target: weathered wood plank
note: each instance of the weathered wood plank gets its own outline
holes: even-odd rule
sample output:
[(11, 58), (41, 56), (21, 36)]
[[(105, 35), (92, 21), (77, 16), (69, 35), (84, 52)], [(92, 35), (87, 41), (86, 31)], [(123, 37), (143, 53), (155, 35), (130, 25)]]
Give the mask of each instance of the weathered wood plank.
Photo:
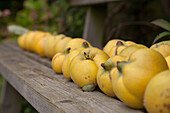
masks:
[(15, 51), (9, 47), (3, 45), (9, 45), (7, 44), (0, 44), (0, 57), (0, 72), (4, 77), (22, 96), (40, 112), (45, 113), (68, 112), (75, 112), (73, 113), (80, 112), (104, 112), (111, 113), (109, 112), (122, 113), (139, 113), (143, 111), (130, 109), (121, 102), (115, 99), (109, 97), (98, 91), (90, 92), (84, 92), (76, 85), (72, 82), (68, 81), (64, 78), (64, 76), (57, 74), (50, 68), (26, 56), (20, 52), (19, 51)]
[(92, 6), (88, 8), (86, 17), (85, 26), (83, 34), (83, 38), (89, 41), (92, 45), (101, 49), (102, 49), (103, 45), (104, 24), (106, 16), (106, 5), (101, 5), (99, 6)]
[(22, 97), (9, 83), (5, 80), (3, 82), (2, 98), (0, 113), (20, 113), (21, 111), (21, 107)]
[(2, 43), (2, 45), (11, 49), (15, 51), (19, 52), (19, 53), (24, 55), (31, 59), (32, 59), (46, 66), (51, 67), (51, 63), (50, 59), (43, 57), (43, 58), (35, 53), (26, 51), (24, 51), (20, 48), (16, 42), (9, 42), (7, 43)]
[(119, 0), (69, 0), (69, 4), (72, 6), (78, 6), (87, 5), (91, 5), (102, 4), (112, 2), (121, 1)]

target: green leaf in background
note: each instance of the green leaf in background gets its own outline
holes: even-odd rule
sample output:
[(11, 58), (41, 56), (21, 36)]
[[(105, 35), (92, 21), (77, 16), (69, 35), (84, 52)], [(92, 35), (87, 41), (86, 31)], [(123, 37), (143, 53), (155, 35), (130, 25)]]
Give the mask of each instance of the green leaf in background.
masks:
[(160, 27), (168, 31), (170, 31), (170, 23), (167, 21), (163, 19), (158, 19), (151, 22), (151, 23)]
[(164, 32), (160, 33), (159, 35), (157, 35), (152, 44), (153, 44), (160, 39), (166, 36), (170, 35), (170, 32)]
[(8, 27), (8, 31), (13, 33), (17, 35), (21, 35), (28, 32), (29, 30), (26, 28), (20, 26), (14, 25), (9, 25)]

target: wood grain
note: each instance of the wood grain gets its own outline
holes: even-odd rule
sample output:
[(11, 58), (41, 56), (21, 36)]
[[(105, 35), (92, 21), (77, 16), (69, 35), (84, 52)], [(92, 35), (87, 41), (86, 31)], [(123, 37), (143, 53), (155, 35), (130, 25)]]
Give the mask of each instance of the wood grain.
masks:
[(69, 0), (69, 4), (72, 6), (77, 6), (90, 5), (102, 4), (112, 2), (121, 1), (119, 0)]
[[(44, 58), (41, 58), (37, 55), (33, 53), (27, 52), (19, 49), (17, 45), (5, 42), (0, 44), (0, 72), (7, 81), (31, 104), (38, 111), (42, 113), (54, 113), (61, 112), (77, 113), (81, 112), (96, 113), (96, 112), (101, 113), (112, 113), (110, 112), (119, 113), (140, 113), (144, 112), (140, 110), (135, 110), (128, 107), (120, 101), (116, 99), (107, 96), (100, 92), (101, 91), (96, 90), (92, 92), (83, 92), (77, 85), (70, 81), (66, 80), (62, 74), (57, 74), (47, 65), (41, 64), (41, 60), (44, 61)], [(34, 59), (29, 56), (34, 55)], [(37, 57), (39, 60), (37, 61)], [(51, 62), (47, 60), (49, 63)]]

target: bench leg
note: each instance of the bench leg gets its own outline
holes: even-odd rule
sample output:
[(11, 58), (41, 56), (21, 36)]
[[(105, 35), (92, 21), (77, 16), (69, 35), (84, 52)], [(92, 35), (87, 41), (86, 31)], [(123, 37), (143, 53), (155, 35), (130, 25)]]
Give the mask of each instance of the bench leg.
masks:
[(83, 34), (83, 38), (90, 42), (92, 45), (101, 49), (103, 47), (103, 43), (104, 29), (104, 24), (106, 16), (106, 5), (100, 5), (102, 6), (98, 5), (100, 6), (96, 5), (98, 6), (90, 6), (88, 10), (87, 11), (85, 23), (85, 26)]
[(2, 104), (1, 106), (0, 113), (20, 113), (21, 109), (21, 106), (22, 98), (20, 94), (5, 80), (4, 80), (2, 92), (2, 100), (1, 104)]

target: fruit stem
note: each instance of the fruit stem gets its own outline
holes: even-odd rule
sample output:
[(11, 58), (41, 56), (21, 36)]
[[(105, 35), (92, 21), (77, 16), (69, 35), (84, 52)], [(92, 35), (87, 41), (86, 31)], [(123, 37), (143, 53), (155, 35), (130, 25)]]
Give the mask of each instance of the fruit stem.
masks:
[(118, 61), (117, 64), (117, 68), (119, 72), (122, 72), (122, 70), (127, 63), (126, 61)]
[(112, 69), (112, 67), (114, 67), (113, 63), (107, 62), (103, 63), (101, 65), (104, 69), (108, 71)]
[(86, 41), (82, 43), (82, 47), (84, 48), (88, 48), (89, 46), (89, 45)]
[(88, 60), (94, 60), (92, 59), (91, 59), (87, 53), (85, 52), (84, 51), (84, 55), (87, 61)]
[(63, 53), (65, 54), (69, 54), (71, 49), (72, 48), (68, 48), (66, 49), (65, 49)]
[(116, 44), (117, 47), (124, 45), (122, 41), (118, 41)]
[(116, 47), (115, 51), (115, 55), (118, 55), (118, 47), (120, 46)]
[(82, 87), (83, 92), (84, 91), (93, 91), (95, 88), (95, 84), (89, 84)]

